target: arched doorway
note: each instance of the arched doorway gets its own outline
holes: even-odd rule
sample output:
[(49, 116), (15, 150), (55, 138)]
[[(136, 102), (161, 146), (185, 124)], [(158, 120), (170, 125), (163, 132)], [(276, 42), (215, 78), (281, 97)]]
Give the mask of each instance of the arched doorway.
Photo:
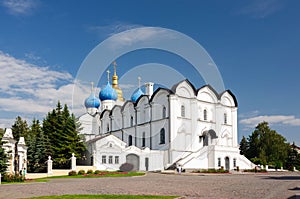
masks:
[(138, 171), (139, 169), (139, 156), (135, 154), (128, 154), (126, 157), (126, 162), (131, 164), (133, 165), (133, 169), (131, 170), (135, 171)]
[(225, 157), (225, 170), (230, 170), (230, 164), (229, 157)]

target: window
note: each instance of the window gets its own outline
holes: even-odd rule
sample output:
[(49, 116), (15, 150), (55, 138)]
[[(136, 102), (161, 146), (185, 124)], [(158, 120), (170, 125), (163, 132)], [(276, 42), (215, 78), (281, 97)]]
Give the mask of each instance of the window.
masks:
[(133, 116), (131, 116), (130, 123), (131, 128), (133, 125)]
[(108, 163), (111, 164), (113, 163), (113, 156), (109, 156)]
[(227, 124), (227, 113), (224, 113), (224, 124)]
[(131, 146), (132, 144), (132, 135), (129, 135), (128, 140), (128, 145)]
[(160, 144), (165, 144), (165, 130), (163, 127), (160, 132)]
[(119, 156), (115, 156), (115, 164), (119, 164)]
[(185, 106), (183, 104), (181, 107), (181, 117), (185, 117)]
[(104, 154), (102, 157), (102, 164), (106, 164), (106, 156)]
[(142, 147), (145, 147), (145, 140), (146, 142), (145, 138), (146, 140), (145, 136), (145, 132), (143, 132), (142, 143)]
[(218, 158), (218, 167), (221, 167), (221, 158)]
[(207, 120), (207, 112), (206, 108), (203, 112), (203, 117), (206, 122)]
[(166, 108), (167, 107), (163, 106), (162, 113), (162, 118), (166, 118)]
[(109, 124), (107, 124), (107, 132), (109, 132)]
[(236, 167), (236, 158), (234, 158), (233, 161), (233, 167)]

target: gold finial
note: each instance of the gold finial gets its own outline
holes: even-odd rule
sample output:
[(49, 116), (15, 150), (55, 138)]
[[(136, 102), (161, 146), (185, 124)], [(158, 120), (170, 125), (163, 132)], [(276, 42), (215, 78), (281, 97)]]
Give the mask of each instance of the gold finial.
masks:
[(110, 74), (110, 71), (108, 69), (107, 72), (107, 79), (109, 83)]
[(113, 63), (114, 69), (114, 74), (116, 77), (116, 68), (117, 64), (115, 60)]
[(138, 87), (140, 88), (141, 81), (141, 77), (138, 77)]

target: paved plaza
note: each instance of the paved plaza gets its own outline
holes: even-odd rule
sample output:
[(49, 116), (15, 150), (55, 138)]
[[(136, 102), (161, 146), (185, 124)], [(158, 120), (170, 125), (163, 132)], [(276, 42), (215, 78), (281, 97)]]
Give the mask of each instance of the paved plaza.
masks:
[(300, 172), (277, 172), (279, 173), (255, 174), (222, 174), (196, 175), (186, 174), (178, 175), (168, 174), (148, 173), (144, 176), (131, 177), (105, 178), (75, 178), (53, 179), (45, 183), (15, 184), (0, 185), (0, 198), (10, 199), (11, 198), (23, 198), (37, 196), (53, 195), (72, 194), (122, 194), (145, 195), (169, 195), (182, 196), (182, 198), (271, 198), (288, 198), (295, 195), (300, 195)]

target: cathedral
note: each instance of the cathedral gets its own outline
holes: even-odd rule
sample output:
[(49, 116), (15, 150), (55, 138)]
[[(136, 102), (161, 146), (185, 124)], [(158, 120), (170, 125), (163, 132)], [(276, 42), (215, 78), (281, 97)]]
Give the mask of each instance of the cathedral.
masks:
[(85, 101), (86, 113), (79, 117), (81, 128), (80, 133), (84, 136), (88, 151), (86, 155), (87, 160), (99, 170), (118, 170), (122, 164), (129, 163), (133, 165), (133, 170), (154, 171), (173, 169), (179, 166), (185, 169), (218, 169), (223, 168), (227, 170), (252, 168), (256, 166), (239, 153), (237, 122), (237, 110), (238, 104), (236, 98), (229, 89), (218, 94), (209, 84), (198, 89), (188, 80), (180, 81), (171, 88), (160, 88), (154, 89), (154, 83), (150, 82), (145, 83), (145, 92), (143, 92), (140, 85), (133, 93), (130, 100), (125, 100), (122, 91), (118, 85), (118, 79), (115, 62), (111, 84), (109, 73), (106, 86), (100, 91), (98, 99), (93, 87), (89, 96)]

